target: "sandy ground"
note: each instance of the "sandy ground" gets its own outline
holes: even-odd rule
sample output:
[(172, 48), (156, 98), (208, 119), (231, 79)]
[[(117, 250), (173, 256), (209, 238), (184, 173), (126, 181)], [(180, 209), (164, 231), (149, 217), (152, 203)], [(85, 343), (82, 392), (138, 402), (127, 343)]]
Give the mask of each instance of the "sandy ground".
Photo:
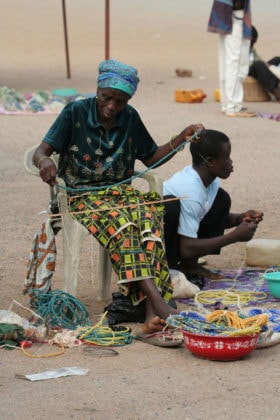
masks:
[[(64, 355), (52, 358), (29, 358), (20, 351), (1, 351), (1, 396), (0, 415), (2, 419), (52, 418), (101, 419), (168, 419), (173, 418), (196, 419), (270, 419), (279, 417), (279, 346), (255, 351), (251, 357), (238, 362), (219, 363), (195, 358), (185, 349), (164, 349), (134, 342), (130, 345), (118, 348), (118, 357), (98, 357), (81, 349), (66, 350)], [(255, 237), (279, 239), (279, 123), (262, 118), (242, 119), (229, 119), (220, 113), (219, 104), (214, 101), (213, 94), (217, 84), (217, 37), (205, 31), (212, 1), (195, 2), (188, 0), (167, 1), (113, 0), (111, 6), (111, 57), (130, 63), (138, 68), (141, 80), (138, 92), (131, 102), (140, 112), (147, 127), (158, 143), (162, 144), (187, 125), (200, 122), (207, 127), (223, 131), (231, 137), (235, 172), (223, 185), (232, 194), (232, 211), (242, 211), (251, 208), (264, 210), (265, 217), (258, 230)], [(94, 92), (98, 63), (104, 59), (104, 1), (67, 1), (67, 9), (72, 79), (66, 80), (61, 5), (58, 1), (31, 0), (29, 2), (1, 0), (0, 37), (1, 62), (0, 84), (24, 93), (61, 87), (73, 87), (82, 92)], [(23, 155), (26, 149), (39, 142), (54, 119), (54, 115), (38, 116), (0, 116), (1, 165), (0, 176), (2, 194), (1, 223), (0, 309), (8, 309), (14, 298), (28, 307), (29, 299), (22, 295), (21, 288), (26, 269), (26, 262), (34, 234), (45, 217), (37, 214), (47, 207), (48, 189), (40, 180), (25, 173), (23, 166)], [(89, 238), (84, 243), (77, 297), (85, 304), (93, 321), (97, 320), (106, 304), (95, 301), (97, 244)], [(259, 53), (268, 59), (280, 52), (274, 29), (279, 24), (280, 6), (277, 0), (267, 0), (265, 5), (253, 1), (254, 22), (260, 32)], [(89, 369), (88, 375), (32, 383), (15, 378), (15, 373), (28, 374), (66, 366), (76, 366)], [(210, 267), (239, 269), (244, 259), (244, 244), (235, 244), (225, 248), (219, 257), (208, 256), (207, 260)], [(179, 104), (174, 101), (174, 89), (199, 89), (205, 90), (207, 97), (201, 104)], [(164, 179), (190, 161), (190, 153), (186, 150), (157, 171)], [(269, 102), (246, 104), (253, 111), (279, 112), (279, 103)], [(58, 260), (54, 283), (55, 288), (61, 287), (61, 243), (58, 237)], [(186, 79), (176, 77), (174, 69), (179, 67), (191, 69), (194, 77)], [(93, 265), (89, 264), (93, 254)], [(112, 290), (117, 289), (113, 281)]]

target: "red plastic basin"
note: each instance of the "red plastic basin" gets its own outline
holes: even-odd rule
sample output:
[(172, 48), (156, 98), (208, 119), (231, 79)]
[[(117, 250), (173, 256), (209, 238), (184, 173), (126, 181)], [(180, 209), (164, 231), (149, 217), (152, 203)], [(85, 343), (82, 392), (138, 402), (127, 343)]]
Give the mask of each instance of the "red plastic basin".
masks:
[(212, 336), (198, 335), (182, 330), (182, 335), (183, 333), (185, 347), (191, 351), (196, 356), (207, 359), (212, 360), (229, 361), (241, 359), (252, 353), (256, 347), (259, 334), (239, 336)]

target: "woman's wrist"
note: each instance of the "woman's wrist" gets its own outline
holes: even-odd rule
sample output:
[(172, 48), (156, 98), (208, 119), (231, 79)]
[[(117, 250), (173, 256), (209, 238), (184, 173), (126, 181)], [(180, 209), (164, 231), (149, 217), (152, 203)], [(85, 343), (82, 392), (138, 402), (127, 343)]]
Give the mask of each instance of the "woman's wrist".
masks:
[(172, 151), (176, 149), (175, 145), (173, 143), (174, 140), (176, 139), (177, 135), (175, 135), (170, 139), (169, 144), (169, 146), (171, 150)]
[(178, 137), (178, 135), (177, 134), (173, 136), (169, 142), (169, 146), (171, 150), (171, 151), (175, 151), (176, 152), (181, 151), (183, 150), (185, 145), (184, 144), (180, 144), (180, 143), (176, 145), (175, 142), (175, 141)]
[(38, 160), (37, 165), (37, 167), (40, 171), (40, 166), (41, 162), (45, 159), (49, 159), (50, 160), (54, 163), (55, 163), (52, 157), (50, 156), (43, 156)]

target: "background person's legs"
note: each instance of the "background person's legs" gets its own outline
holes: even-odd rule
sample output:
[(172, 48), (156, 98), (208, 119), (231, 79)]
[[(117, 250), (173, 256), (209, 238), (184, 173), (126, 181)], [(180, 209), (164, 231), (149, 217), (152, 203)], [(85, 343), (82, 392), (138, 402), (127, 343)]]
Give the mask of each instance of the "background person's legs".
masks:
[(279, 66), (280, 64), (280, 57), (278, 56), (276, 56), (274, 57), (268, 61), (268, 64)]
[(253, 77), (269, 92), (273, 93), (273, 90), (278, 87), (279, 80), (278, 79), (269, 69), (269, 67), (262, 61), (257, 61), (251, 65), (249, 71), (249, 75)]
[(232, 23), (232, 33), (225, 35), (224, 42), (224, 56), (225, 64), (224, 71), (226, 107), (225, 111), (227, 115), (232, 115), (241, 111), (243, 104), (243, 79), (247, 76), (249, 68), (249, 59), (250, 41), (243, 38), (243, 20), (244, 12), (240, 10), (236, 10), (234, 14), (236, 18), (234, 16)]

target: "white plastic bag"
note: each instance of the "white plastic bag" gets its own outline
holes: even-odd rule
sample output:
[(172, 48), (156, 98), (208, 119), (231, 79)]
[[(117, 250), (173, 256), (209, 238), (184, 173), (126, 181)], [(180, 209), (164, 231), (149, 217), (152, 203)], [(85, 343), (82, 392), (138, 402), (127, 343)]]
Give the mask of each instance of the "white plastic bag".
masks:
[(183, 273), (177, 270), (171, 269), (169, 271), (173, 285), (174, 289), (172, 298), (176, 299), (181, 298), (181, 299), (194, 297), (200, 290), (198, 286), (189, 281)]
[(27, 375), (16, 374), (15, 377), (19, 379), (26, 379), (32, 381), (55, 379), (61, 377), (75, 375), (86, 375), (89, 371), (89, 369), (84, 369), (76, 367), (63, 367), (65, 368), (60, 368), (33, 374)]

